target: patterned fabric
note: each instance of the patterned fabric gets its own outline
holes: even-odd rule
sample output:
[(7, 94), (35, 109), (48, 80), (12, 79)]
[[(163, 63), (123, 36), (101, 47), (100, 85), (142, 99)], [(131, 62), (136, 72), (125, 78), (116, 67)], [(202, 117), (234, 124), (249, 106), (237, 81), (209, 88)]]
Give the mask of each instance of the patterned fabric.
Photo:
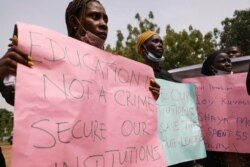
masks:
[(139, 35), (139, 37), (137, 39), (136, 47), (138, 54), (143, 55), (142, 48), (141, 46), (145, 43), (146, 39), (147, 40), (154, 35), (157, 34), (156, 32), (152, 31), (147, 31)]

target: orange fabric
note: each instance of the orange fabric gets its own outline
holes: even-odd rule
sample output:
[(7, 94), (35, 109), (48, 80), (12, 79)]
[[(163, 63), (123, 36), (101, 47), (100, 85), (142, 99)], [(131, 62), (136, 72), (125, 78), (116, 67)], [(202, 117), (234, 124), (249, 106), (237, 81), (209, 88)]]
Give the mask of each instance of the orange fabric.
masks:
[(143, 55), (142, 49), (141, 47), (144, 43), (144, 42), (154, 35), (157, 34), (156, 32), (152, 31), (147, 31), (143, 33), (138, 36), (136, 45), (137, 53), (141, 55)]

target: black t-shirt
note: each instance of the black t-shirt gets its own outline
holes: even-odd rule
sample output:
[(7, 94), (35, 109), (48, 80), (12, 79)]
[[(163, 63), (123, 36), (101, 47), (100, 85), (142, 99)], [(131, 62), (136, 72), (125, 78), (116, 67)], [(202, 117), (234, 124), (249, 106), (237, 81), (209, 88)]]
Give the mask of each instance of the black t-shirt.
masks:
[(1, 147), (0, 148), (0, 167), (6, 167), (5, 159), (2, 152)]
[(250, 95), (250, 65), (249, 63), (249, 68), (246, 80), (246, 86), (248, 94)]
[(154, 74), (156, 78), (161, 79), (163, 79), (169, 81), (178, 82), (178, 81), (174, 79), (172, 75), (166, 70), (161, 69), (163, 68), (159, 68), (157, 69), (152, 69), (154, 70)]
[[(156, 69), (152, 69), (154, 70), (154, 74), (156, 78), (165, 80), (174, 82), (178, 82), (178, 81), (174, 79), (172, 75), (166, 70), (161, 69), (163, 68), (160, 68)], [(171, 167), (193, 167), (195, 163), (195, 161), (187, 161), (189, 162), (185, 162), (174, 165), (171, 165)]]
[(2, 95), (5, 99), (7, 103), (13, 106), (14, 104), (14, 97), (15, 91), (13, 86), (6, 86), (3, 84), (3, 80), (0, 80), (0, 91)]

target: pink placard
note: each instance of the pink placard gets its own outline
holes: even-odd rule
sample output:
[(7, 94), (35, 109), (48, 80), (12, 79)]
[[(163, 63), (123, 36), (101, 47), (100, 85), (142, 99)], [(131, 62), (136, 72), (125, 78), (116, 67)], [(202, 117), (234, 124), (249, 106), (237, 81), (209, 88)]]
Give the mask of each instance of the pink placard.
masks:
[(15, 103), (14, 128), (14, 141), (11, 167), (36, 167), (105, 167), (112, 166), (117, 167), (121, 166), (138, 167), (142, 166), (153, 167), (165, 167), (166, 163), (163, 157), (163, 153), (157, 136), (156, 107), (155, 101), (151, 93), (148, 88), (150, 78), (154, 77), (152, 69), (145, 65), (101, 50), (74, 39), (41, 27), (26, 24), (22, 23), (18, 23), (18, 46), (22, 49), (31, 54), (35, 66), (31, 69), (21, 65), (18, 66)]
[(196, 87), (196, 91), (198, 111), (199, 120), (202, 127), (202, 132), (205, 144), (207, 150), (216, 151), (231, 152), (250, 153), (250, 98), (247, 94), (246, 87), (245, 88), (246, 73), (239, 73), (239, 74), (203, 77), (184, 79), (183, 82), (189, 82), (194, 83)]

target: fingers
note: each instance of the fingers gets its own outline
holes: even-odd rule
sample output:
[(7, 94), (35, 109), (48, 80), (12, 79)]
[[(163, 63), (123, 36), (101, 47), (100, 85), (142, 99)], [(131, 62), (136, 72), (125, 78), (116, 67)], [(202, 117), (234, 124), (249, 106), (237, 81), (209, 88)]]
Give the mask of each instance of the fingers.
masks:
[(33, 65), (32, 59), (29, 55), (19, 48), (17, 47), (18, 43), (18, 39), (17, 36), (13, 36), (10, 40), (12, 43), (8, 45), (9, 47), (8, 51), (5, 54), (0, 60), (0, 78), (3, 78), (9, 74), (16, 75), (17, 64), (19, 63), (24, 65), (28, 67), (32, 67)]
[(9, 74), (16, 75), (17, 64), (19, 63), (24, 65), (28, 67), (32, 67), (33, 65), (32, 61), (28, 55), (24, 53), (20, 49), (15, 46), (14, 46), (10, 48), (9, 49), (6, 53), (0, 60), (0, 78), (3, 78)]
[(149, 89), (152, 93), (156, 101), (159, 97), (160, 93), (160, 85), (153, 80), (150, 80), (150, 84)]
[(13, 45), (17, 46), (18, 44), (18, 39), (16, 35), (13, 36), (13, 37), (9, 39), (12, 43)]
[(17, 47), (15, 46), (11, 46), (13, 47), (10, 47), (6, 53), (3, 58), (10, 59), (9, 61), (14, 61), (16, 62), (12, 62), (16, 64), (17, 63), (23, 64), (24, 65), (30, 67), (29, 63), (28, 63), (30, 59), (28, 54), (24, 52)]
[(16, 71), (17, 65), (16, 61), (13, 61), (9, 58), (4, 58), (6, 59), (1, 59), (0, 62), (0, 78), (2, 79), (6, 76), (10, 74), (12, 75), (16, 75)]
[(160, 94), (159, 95), (159, 90), (152, 89), (152, 87), (149, 87), (149, 89), (152, 93), (155, 100), (157, 100), (158, 99)]
[(155, 80), (151, 79), (150, 82), (150, 86), (157, 88), (161, 89), (160, 88), (160, 86)]

